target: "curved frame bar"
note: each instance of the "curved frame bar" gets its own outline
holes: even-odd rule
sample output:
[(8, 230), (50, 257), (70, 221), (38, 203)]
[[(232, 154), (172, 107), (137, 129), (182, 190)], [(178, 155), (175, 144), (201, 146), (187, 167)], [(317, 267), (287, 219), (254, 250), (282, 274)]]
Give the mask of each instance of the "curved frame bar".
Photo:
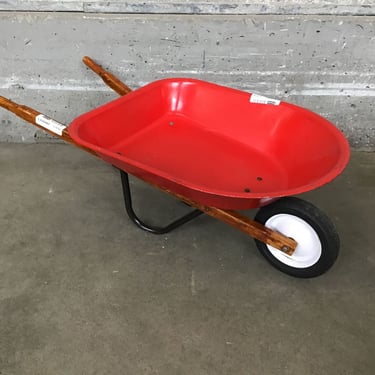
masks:
[(122, 186), (126, 212), (133, 223), (143, 230), (155, 234), (164, 234), (169, 232), (177, 228), (199, 216), (204, 213), (200, 210), (196, 209), (176, 220), (164, 227), (152, 226), (148, 225), (137, 216), (134, 211), (132, 203), (131, 191), (130, 187), (128, 174), (122, 170), (120, 170)]

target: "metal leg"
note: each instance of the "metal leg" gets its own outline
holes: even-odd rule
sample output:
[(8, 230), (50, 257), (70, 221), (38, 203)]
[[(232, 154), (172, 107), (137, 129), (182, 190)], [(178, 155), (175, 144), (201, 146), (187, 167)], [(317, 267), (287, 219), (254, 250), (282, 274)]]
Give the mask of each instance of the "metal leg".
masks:
[(150, 226), (146, 224), (140, 219), (138, 218), (133, 209), (132, 204), (131, 192), (129, 182), (128, 174), (124, 171), (120, 170), (123, 193), (126, 211), (130, 219), (140, 228), (148, 232), (155, 234), (164, 234), (169, 232), (199, 216), (204, 213), (200, 210), (196, 209), (176, 220), (164, 227)]

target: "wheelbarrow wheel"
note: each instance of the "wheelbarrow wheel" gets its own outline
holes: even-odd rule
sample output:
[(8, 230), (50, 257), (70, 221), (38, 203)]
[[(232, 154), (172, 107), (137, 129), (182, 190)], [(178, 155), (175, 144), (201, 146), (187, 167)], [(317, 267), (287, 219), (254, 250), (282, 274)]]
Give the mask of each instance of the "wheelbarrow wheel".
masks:
[(270, 228), (296, 240), (298, 245), (294, 253), (290, 256), (271, 246), (257, 240), (255, 240), (257, 247), (265, 258), (277, 269), (291, 276), (302, 278), (309, 278), (318, 276), (324, 273), (334, 264), (339, 252), (339, 237), (333, 224), (326, 214), (310, 203), (301, 199), (294, 197), (286, 197), (259, 209), (256, 215), (255, 220)]

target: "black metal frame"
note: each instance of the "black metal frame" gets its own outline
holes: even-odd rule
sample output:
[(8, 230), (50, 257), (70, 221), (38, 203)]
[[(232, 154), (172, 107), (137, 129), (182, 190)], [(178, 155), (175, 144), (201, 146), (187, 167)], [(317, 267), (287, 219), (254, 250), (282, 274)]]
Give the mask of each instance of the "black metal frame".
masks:
[(196, 209), (176, 220), (164, 227), (151, 226), (142, 221), (135, 213), (133, 209), (131, 193), (128, 174), (122, 170), (120, 170), (122, 186), (126, 212), (133, 223), (137, 225), (141, 229), (154, 234), (164, 234), (169, 232), (175, 229), (199, 216), (204, 213), (197, 209)]

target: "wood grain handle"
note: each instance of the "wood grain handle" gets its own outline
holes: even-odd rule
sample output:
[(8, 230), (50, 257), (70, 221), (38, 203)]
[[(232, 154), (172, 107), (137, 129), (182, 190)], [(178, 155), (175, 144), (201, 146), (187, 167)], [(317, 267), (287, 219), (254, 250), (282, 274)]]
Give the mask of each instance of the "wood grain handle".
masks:
[(16, 103), (2, 96), (0, 96), (0, 106), (15, 114), (19, 117), (31, 123), (35, 124), (35, 118), (41, 113), (29, 107), (22, 105)]
[(72, 144), (96, 156), (97, 156), (96, 152), (83, 146), (77, 144), (71, 137), (66, 126), (53, 119), (30, 107), (16, 103), (0, 95), (0, 106), (16, 115), (26, 121), (47, 132), (52, 135)]
[(120, 80), (114, 75), (108, 71), (103, 68), (92, 59), (88, 56), (84, 56), (82, 60), (85, 65), (102, 78), (103, 81), (111, 88), (121, 96), (125, 95), (132, 91), (129, 87)]

